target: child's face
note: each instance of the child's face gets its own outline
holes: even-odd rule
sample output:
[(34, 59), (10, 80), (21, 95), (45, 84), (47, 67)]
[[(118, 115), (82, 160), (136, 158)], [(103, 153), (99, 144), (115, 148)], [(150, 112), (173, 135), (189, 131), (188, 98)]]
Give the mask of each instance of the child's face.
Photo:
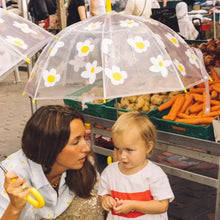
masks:
[(141, 137), (138, 130), (134, 128), (123, 134), (113, 134), (113, 140), (115, 148), (115, 153), (117, 158), (120, 162), (119, 165), (119, 169), (125, 174), (132, 174), (137, 172), (145, 167), (147, 163), (147, 156), (150, 150), (146, 144), (146, 143)]

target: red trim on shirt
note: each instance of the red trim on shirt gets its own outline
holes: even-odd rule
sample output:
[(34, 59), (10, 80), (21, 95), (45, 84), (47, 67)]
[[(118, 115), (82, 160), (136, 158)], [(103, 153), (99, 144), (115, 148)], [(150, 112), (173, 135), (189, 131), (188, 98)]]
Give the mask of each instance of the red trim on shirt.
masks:
[[(116, 199), (117, 197), (120, 200), (131, 200), (144, 201), (148, 201), (153, 200), (153, 198), (151, 194), (150, 190), (148, 190), (144, 192), (128, 193), (124, 193), (112, 190), (111, 191), (111, 196)], [(147, 214), (145, 213), (144, 213), (133, 211), (126, 214), (120, 213), (121, 214), (116, 214), (112, 209), (112, 214), (115, 215), (122, 216), (128, 218), (135, 218)]]

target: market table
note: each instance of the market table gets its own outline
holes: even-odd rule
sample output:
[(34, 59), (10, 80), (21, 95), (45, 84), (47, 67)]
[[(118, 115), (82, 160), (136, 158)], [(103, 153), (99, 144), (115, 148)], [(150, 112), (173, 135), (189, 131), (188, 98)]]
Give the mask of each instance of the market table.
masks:
[[(184, 156), (198, 160), (211, 163), (220, 166), (220, 144), (213, 141), (209, 141), (191, 137), (175, 134), (158, 130), (158, 138), (157, 143), (155, 147), (156, 149)], [(217, 178), (213, 178), (208, 176), (202, 175), (177, 168), (169, 166), (159, 163), (157, 163), (166, 173), (175, 176), (192, 181), (209, 186), (213, 187), (217, 189), (216, 196), (215, 220), (219, 220), (220, 218), (220, 169), (218, 168)], [(114, 122), (114, 121), (106, 119), (96, 117), (84, 114), (85, 121), (91, 124), (91, 146), (94, 152), (106, 156), (112, 156), (112, 150), (101, 146), (98, 146), (95, 142), (95, 135), (102, 135), (106, 137), (111, 137), (111, 131), (106, 129), (95, 127), (95, 124), (105, 128), (111, 128)], [(193, 148), (200, 149), (200, 152), (193, 150)], [(186, 147), (191, 147), (190, 149)]]

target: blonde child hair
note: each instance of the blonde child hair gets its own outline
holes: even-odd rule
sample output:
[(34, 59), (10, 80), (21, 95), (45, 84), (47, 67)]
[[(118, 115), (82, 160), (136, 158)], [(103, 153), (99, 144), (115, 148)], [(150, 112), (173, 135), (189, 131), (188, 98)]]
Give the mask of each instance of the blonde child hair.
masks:
[(113, 140), (115, 135), (120, 135), (125, 133), (129, 130), (133, 128), (136, 128), (140, 133), (140, 135), (145, 142), (146, 143), (146, 147), (149, 147), (149, 143), (151, 143), (153, 146), (150, 152), (149, 151), (149, 155), (151, 154), (154, 148), (156, 141), (157, 135), (155, 126), (153, 124), (146, 115), (144, 115), (136, 111), (132, 111), (123, 114), (119, 117), (115, 123), (112, 128), (112, 130)]

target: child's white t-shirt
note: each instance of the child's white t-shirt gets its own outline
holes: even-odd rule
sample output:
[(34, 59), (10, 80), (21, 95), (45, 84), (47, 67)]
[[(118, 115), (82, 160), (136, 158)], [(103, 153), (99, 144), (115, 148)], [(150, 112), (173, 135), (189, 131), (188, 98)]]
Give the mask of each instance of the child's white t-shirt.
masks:
[[(102, 196), (103, 195), (108, 194), (116, 198), (126, 200), (130, 199), (131, 200), (160, 200), (169, 199), (170, 203), (174, 199), (174, 195), (170, 186), (167, 176), (161, 168), (155, 164), (149, 161), (146, 167), (134, 174), (130, 175), (125, 175), (121, 173), (118, 167), (118, 162), (113, 163), (106, 167), (102, 174), (100, 179), (99, 186), (98, 194)], [(120, 216), (110, 211), (108, 215), (107, 220), (123, 220), (127, 219), (146, 220), (168, 220), (167, 213), (157, 214), (147, 214), (136, 212), (131, 212), (127, 214), (123, 214)]]

